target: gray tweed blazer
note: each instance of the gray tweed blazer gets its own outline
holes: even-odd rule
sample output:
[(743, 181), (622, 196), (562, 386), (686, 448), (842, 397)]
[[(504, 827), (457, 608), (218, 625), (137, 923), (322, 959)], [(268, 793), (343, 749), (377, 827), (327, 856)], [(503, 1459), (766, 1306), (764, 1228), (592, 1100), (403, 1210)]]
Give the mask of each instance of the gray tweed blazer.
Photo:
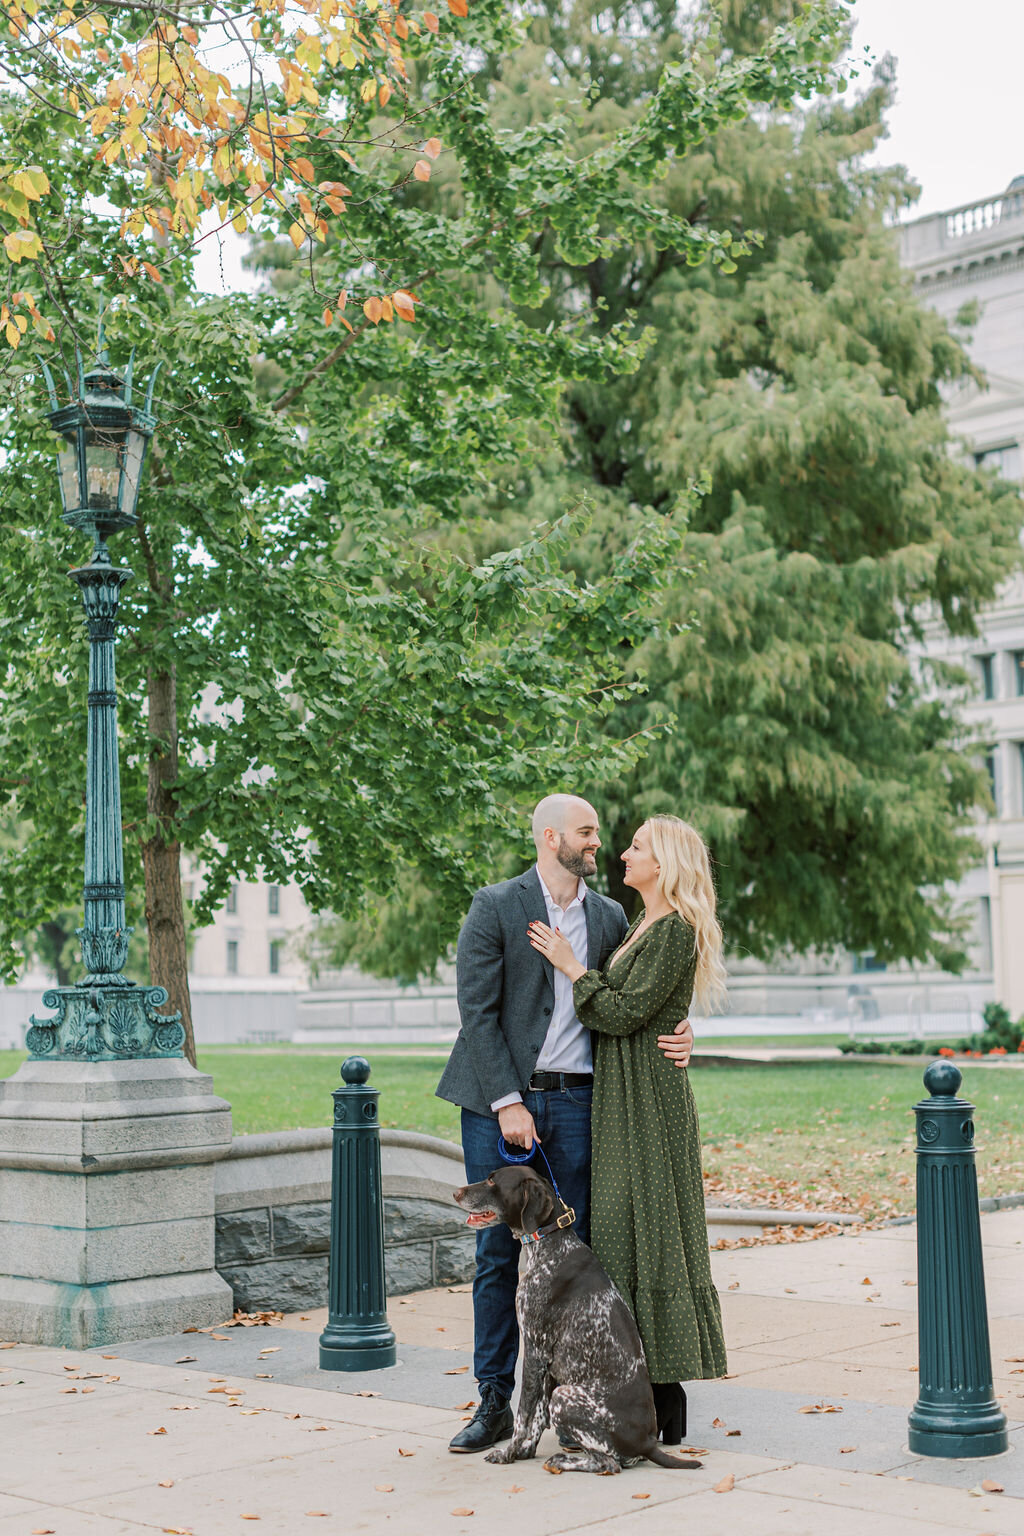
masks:
[[(523, 875), (477, 891), (461, 931), (457, 951), (457, 991), (461, 1028), (436, 1091), (437, 1096), (483, 1115), (491, 1115), (490, 1104), (514, 1091), (525, 1092), (545, 1039), (554, 1003), (554, 972), (550, 962), (531, 947), (526, 931), (532, 920), (547, 922), (547, 911), (536, 867)], [(588, 888), (584, 903), (588, 937), (587, 968), (602, 968), (627, 933), (628, 921), (620, 904)]]

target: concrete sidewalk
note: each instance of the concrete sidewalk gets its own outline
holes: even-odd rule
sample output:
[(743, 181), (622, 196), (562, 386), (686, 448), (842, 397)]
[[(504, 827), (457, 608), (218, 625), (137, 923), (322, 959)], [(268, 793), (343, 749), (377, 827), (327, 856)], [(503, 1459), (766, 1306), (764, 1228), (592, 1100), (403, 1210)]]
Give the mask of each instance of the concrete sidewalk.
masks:
[[(612, 1478), (548, 1475), (541, 1462), (555, 1445), (549, 1432), (535, 1461), (502, 1468), (447, 1452), (447, 1441), (472, 1410), (471, 1305), (467, 1286), (395, 1299), (391, 1314), (400, 1343), (398, 1367), (361, 1376), (320, 1374), (316, 1346), (324, 1314), (288, 1318), (283, 1326), (218, 1329), (221, 1335), (181, 1334), (89, 1353), (4, 1344), (0, 1357), (0, 1536), (136, 1536), (155, 1531), (221, 1536), (251, 1521), (275, 1536), (311, 1529), (323, 1517), (345, 1532), (395, 1532), (403, 1536), (568, 1532), (777, 1536), (842, 1536), (904, 1532), (912, 1536), (1020, 1536), (1024, 1518), (1024, 1210), (982, 1216), (996, 1389), (1012, 1423), (1010, 1454), (987, 1463), (914, 1458), (906, 1448), (906, 1415), (916, 1396), (915, 1227), (905, 1226), (857, 1235), (712, 1253), (730, 1351), (730, 1378), (690, 1386), (689, 1444), (703, 1453), (697, 1473), (641, 1467)], [(1006, 1491), (983, 1491), (986, 1479)]]

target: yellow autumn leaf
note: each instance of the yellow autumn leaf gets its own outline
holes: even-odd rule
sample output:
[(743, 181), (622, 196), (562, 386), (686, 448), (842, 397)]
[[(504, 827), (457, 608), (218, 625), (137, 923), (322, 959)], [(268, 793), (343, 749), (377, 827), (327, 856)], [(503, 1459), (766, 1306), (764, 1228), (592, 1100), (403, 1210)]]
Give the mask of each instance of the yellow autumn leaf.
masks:
[(423, 159), (419, 159), (415, 164), (413, 170), (413, 175), (418, 181), (425, 182), (430, 179), (431, 169), (429, 162)]
[(288, 233), (293, 244), (297, 250), (301, 248), (307, 238), (306, 231), (297, 223), (293, 223), (290, 227)]
[(364, 81), (360, 89), (360, 94), (361, 100), (366, 103), (376, 98), (377, 92), (377, 82), (372, 79)]
[(383, 311), (383, 307), (380, 299), (376, 297), (372, 297), (363, 302), (363, 311), (367, 319), (376, 326), (379, 322)]
[(457, 16), (465, 18), (468, 12), (467, 0), (448, 0), (448, 5), (451, 12)]
[(398, 290), (392, 296), (395, 310), (400, 319), (412, 322), (415, 321), (415, 301), (406, 291)]
[(440, 155), (442, 148), (442, 143), (440, 139), (436, 137), (432, 137), (424, 144), (424, 153), (429, 159), (434, 160)]
[(389, 82), (385, 81), (381, 83), (379, 90), (379, 103), (382, 108), (386, 106), (392, 94), (392, 89)]
[(19, 330), (9, 321), (5, 328), (5, 335), (8, 342), (12, 348), (16, 350), (20, 344), (21, 334)]
[(330, 327), (333, 321), (333, 311), (329, 308), (325, 308), (322, 313), (323, 323), (325, 327)]

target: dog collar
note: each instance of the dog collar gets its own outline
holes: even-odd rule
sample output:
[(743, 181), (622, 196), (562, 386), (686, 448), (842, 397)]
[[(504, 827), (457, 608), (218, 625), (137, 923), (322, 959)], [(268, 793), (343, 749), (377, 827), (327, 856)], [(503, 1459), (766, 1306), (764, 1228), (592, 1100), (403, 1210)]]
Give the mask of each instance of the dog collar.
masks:
[(542, 1238), (555, 1232), (570, 1227), (575, 1221), (575, 1209), (566, 1206), (564, 1212), (555, 1221), (535, 1230), (534, 1232), (520, 1234), (519, 1241), (523, 1247), (539, 1242)]

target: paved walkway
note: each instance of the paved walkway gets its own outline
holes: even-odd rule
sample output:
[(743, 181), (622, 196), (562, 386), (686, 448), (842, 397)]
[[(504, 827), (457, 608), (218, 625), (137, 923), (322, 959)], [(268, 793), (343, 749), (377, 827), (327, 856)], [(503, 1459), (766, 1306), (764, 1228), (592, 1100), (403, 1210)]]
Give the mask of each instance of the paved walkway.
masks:
[(562, 1532), (776, 1536), (904, 1536), (1021, 1536), (1024, 1511), (1024, 1210), (982, 1217), (996, 1388), (1011, 1421), (1013, 1451), (989, 1463), (920, 1460), (906, 1450), (906, 1415), (916, 1396), (915, 1229), (911, 1226), (808, 1242), (713, 1253), (730, 1349), (730, 1378), (692, 1385), (689, 1443), (702, 1451), (703, 1469), (679, 1473), (646, 1465), (613, 1478), (548, 1475), (541, 1464), (554, 1439), (545, 1435), (538, 1461), (493, 1468), (480, 1457), (454, 1457), (445, 1448), (473, 1400), (470, 1297), (466, 1286), (397, 1299), (390, 1310), (400, 1343), (398, 1367), (362, 1376), (319, 1373), (315, 1340), (324, 1314), (288, 1318), (285, 1325), (176, 1336), (90, 1352), (4, 1345), (0, 1358), (0, 1536), (139, 1536), (156, 1531), (218, 1536), (254, 1528), (278, 1536), (316, 1529), (319, 1518), (348, 1533), (550, 1536)]

